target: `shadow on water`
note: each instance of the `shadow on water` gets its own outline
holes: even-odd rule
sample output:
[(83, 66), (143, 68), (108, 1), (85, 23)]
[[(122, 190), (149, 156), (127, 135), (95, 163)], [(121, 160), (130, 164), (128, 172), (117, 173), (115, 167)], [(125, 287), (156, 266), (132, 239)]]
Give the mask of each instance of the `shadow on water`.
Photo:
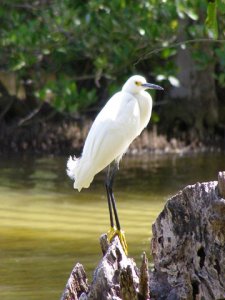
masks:
[[(5, 300), (20, 299), (40, 300), (59, 299), (73, 265), (77, 262), (82, 263), (89, 275), (89, 281), (96, 264), (101, 257), (98, 240), (99, 236), (108, 230), (109, 223), (106, 198), (104, 188), (104, 172), (98, 174), (90, 188), (78, 193), (72, 189), (72, 182), (66, 177), (65, 170), (66, 158), (60, 157), (53, 158), (49, 157), (40, 158), (24, 157), (5, 157), (0, 159), (0, 298)], [(225, 170), (224, 154), (199, 154), (188, 156), (158, 156), (148, 155), (140, 157), (124, 157), (121, 163), (121, 168), (117, 176), (115, 184), (115, 193), (122, 226), (125, 230), (130, 254), (140, 263), (141, 252), (146, 251), (149, 257), (151, 225), (163, 207), (166, 199), (188, 184), (192, 184), (198, 181), (216, 180), (218, 171)]]

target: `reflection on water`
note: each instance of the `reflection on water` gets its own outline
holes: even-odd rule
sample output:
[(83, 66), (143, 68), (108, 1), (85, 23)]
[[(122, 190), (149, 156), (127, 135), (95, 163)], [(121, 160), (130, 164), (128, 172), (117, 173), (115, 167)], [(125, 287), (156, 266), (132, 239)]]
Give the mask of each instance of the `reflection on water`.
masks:
[[(73, 265), (78, 261), (84, 265), (90, 280), (92, 272), (101, 256), (98, 240), (99, 236), (108, 230), (109, 222), (106, 198), (104, 188), (104, 172), (98, 174), (90, 188), (79, 193), (72, 189), (72, 183), (65, 174), (66, 158), (59, 157), (55, 158), (5, 157), (0, 159), (0, 299), (9, 300), (15, 299), (20, 300), (24, 299), (35, 300), (59, 299)], [(115, 193), (122, 226), (125, 230), (130, 253), (139, 263), (141, 252), (146, 251), (149, 255), (149, 242), (151, 231), (151, 225), (161, 210), (166, 200), (170, 196), (186, 185), (200, 181), (215, 180), (219, 170), (225, 170), (224, 154), (203, 154), (183, 157), (175, 156), (165, 156), (125, 157), (122, 162), (115, 184)]]

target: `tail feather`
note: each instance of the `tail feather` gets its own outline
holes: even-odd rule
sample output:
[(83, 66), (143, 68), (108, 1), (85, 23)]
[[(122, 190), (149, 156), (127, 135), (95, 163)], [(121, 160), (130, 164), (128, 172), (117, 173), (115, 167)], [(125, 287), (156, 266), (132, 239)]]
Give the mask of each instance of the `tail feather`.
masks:
[(84, 160), (81, 160), (81, 158), (72, 157), (70, 156), (67, 163), (67, 174), (73, 181), (74, 179), (74, 189), (78, 189), (78, 191), (81, 191), (82, 188), (88, 188), (93, 179), (95, 173), (92, 171), (90, 166), (88, 162)]
[(79, 161), (79, 158), (74, 157), (70, 156), (67, 162), (67, 175), (73, 180), (75, 180), (77, 174), (77, 170)]

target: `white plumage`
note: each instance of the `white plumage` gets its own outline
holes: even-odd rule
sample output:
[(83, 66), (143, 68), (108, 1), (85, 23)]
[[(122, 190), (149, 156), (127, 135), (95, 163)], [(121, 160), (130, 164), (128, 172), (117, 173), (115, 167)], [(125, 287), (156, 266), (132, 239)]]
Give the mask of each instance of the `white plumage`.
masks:
[(151, 117), (152, 105), (152, 97), (144, 90), (148, 88), (153, 89), (163, 89), (156, 85), (147, 83), (144, 77), (136, 75), (129, 78), (124, 85), (121, 91), (112, 96), (97, 116), (89, 132), (85, 142), (82, 154), (80, 158), (70, 157), (67, 164), (67, 173), (74, 181), (74, 188), (80, 190), (83, 188), (88, 188), (95, 175), (109, 165), (114, 160), (119, 161), (131, 143), (142, 131), (147, 125)]

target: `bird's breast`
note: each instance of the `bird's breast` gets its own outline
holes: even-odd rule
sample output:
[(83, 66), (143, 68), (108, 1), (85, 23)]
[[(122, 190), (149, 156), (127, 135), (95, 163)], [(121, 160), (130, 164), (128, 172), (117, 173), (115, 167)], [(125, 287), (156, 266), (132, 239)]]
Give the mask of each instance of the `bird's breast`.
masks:
[(147, 125), (148, 124), (151, 117), (152, 107), (152, 99), (150, 95), (147, 92), (143, 91), (143, 92), (139, 94), (137, 98), (138, 102), (138, 104), (140, 112), (140, 131), (142, 131)]

